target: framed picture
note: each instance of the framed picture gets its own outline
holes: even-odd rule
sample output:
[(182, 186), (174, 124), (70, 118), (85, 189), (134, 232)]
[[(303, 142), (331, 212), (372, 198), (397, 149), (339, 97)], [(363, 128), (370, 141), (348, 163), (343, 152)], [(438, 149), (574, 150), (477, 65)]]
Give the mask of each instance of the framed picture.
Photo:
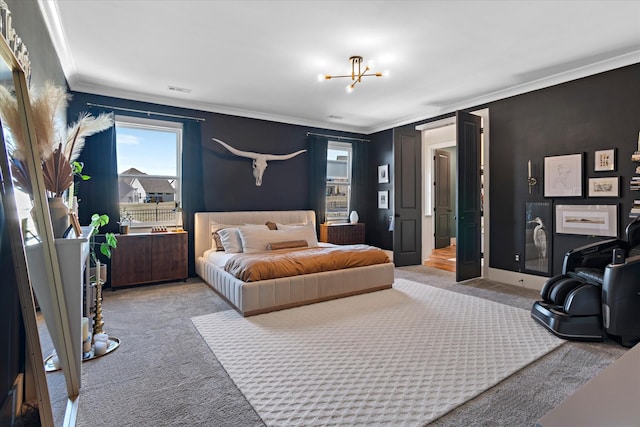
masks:
[(388, 201), (389, 195), (389, 191), (385, 190), (386, 191), (378, 191), (378, 209), (388, 209), (389, 207), (389, 199)]
[(615, 171), (615, 149), (609, 149), (603, 150), (595, 151), (594, 164), (594, 171)]
[(577, 154), (545, 157), (544, 166), (544, 197), (583, 197), (583, 153)]
[(556, 229), (557, 233), (597, 236), (617, 237), (618, 233), (618, 227), (617, 223), (618, 215), (618, 207), (615, 203), (614, 205), (556, 205), (555, 217)]
[(378, 183), (389, 183), (389, 166), (387, 163), (386, 165), (382, 165), (378, 166)]
[(616, 176), (615, 177), (589, 178), (588, 183), (588, 197), (619, 197), (620, 193), (619, 190), (619, 186), (620, 178)]
[(552, 206), (550, 201), (545, 201), (541, 202), (525, 202), (525, 237), (524, 260), (524, 270), (527, 272), (541, 275), (550, 276), (552, 269), (552, 258), (551, 254), (552, 250)]

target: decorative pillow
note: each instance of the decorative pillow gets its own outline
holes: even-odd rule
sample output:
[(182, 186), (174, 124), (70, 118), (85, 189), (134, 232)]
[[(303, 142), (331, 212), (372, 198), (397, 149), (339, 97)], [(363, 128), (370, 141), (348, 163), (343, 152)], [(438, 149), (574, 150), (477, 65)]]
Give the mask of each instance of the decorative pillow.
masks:
[(212, 248), (216, 250), (217, 251), (224, 251), (224, 247), (222, 243), (221, 239), (218, 233), (219, 230), (212, 233), (212, 237), (213, 241)]
[(297, 227), (303, 227), (308, 225), (311, 223), (298, 223), (286, 224), (276, 223), (277, 228), (280, 229), (285, 229)]
[(268, 221), (264, 224), (271, 230), (277, 230), (277, 224), (273, 222), (269, 221)]
[(225, 224), (211, 223), (212, 243), (212, 249), (215, 249), (217, 251), (223, 251), (225, 250), (220, 237), (218, 233), (219, 230), (227, 228), (237, 228), (237, 225), (229, 225)]
[(257, 252), (262, 252), (267, 251), (267, 246), (271, 244), (296, 240), (305, 240), (310, 247), (318, 246), (316, 236), (312, 228), (304, 227), (300, 227), (296, 229), (278, 230), (266, 230), (254, 228), (243, 228), (238, 230), (242, 244), (244, 253)]
[(242, 246), (242, 242), (238, 233), (238, 228), (229, 227), (231, 228), (224, 228), (217, 231), (216, 234), (219, 235), (221, 242), (226, 253), (241, 253), (243, 250)]
[(239, 230), (248, 229), (254, 229), (268, 232), (269, 230), (266, 225), (256, 224), (246, 224), (248, 225), (235, 226), (231, 226), (221, 229), (216, 232), (219, 236), (226, 253), (241, 253), (244, 251), (242, 241), (239, 234)]
[(293, 248), (308, 247), (308, 242), (305, 240), (295, 240), (293, 241), (289, 241), (273, 243), (269, 243), (267, 246), (267, 250), (273, 250)]
[(310, 247), (318, 247), (318, 242), (315, 227), (312, 223), (290, 224), (283, 224), (277, 223), (278, 230), (296, 230), (307, 233), (309, 234), (305, 234), (305, 238), (308, 242)]

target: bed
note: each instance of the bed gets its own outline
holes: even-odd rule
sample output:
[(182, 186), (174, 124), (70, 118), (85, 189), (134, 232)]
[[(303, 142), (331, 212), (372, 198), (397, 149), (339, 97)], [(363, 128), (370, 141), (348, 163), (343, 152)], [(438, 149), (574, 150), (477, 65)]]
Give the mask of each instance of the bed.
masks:
[(315, 231), (315, 212), (306, 210), (293, 211), (204, 212), (195, 214), (195, 251), (196, 271), (199, 276), (243, 316), (248, 316), (364, 293), (391, 288), (394, 281), (394, 264), (385, 257), (385, 262), (377, 264), (297, 275), (293, 276), (252, 281), (243, 281), (224, 270), (224, 257), (231, 258), (234, 254), (212, 254), (216, 251), (211, 232), (219, 224), (243, 226), (247, 224), (265, 224), (269, 222), (280, 226), (309, 224)]

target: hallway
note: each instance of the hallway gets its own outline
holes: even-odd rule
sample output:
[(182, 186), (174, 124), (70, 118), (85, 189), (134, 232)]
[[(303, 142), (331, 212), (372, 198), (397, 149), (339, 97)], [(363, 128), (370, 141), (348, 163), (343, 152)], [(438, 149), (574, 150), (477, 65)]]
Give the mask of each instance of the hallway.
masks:
[(439, 249), (434, 249), (431, 254), (428, 260), (424, 261), (424, 265), (427, 266), (440, 269), (446, 271), (455, 272), (456, 267), (456, 263), (455, 259), (456, 255), (456, 245), (452, 245), (447, 247)]

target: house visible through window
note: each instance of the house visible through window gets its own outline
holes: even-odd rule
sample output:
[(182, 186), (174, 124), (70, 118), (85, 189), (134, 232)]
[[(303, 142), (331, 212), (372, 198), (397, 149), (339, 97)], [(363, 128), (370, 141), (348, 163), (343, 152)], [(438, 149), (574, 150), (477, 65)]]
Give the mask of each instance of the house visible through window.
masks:
[(120, 221), (130, 222), (130, 226), (162, 226), (181, 225), (180, 203), (181, 199), (181, 155), (182, 127), (180, 123), (116, 116), (116, 132)]
[(326, 202), (326, 220), (336, 222), (347, 221), (349, 216), (350, 208), (352, 147), (350, 143), (345, 143), (329, 141), (327, 153), (327, 179)]

